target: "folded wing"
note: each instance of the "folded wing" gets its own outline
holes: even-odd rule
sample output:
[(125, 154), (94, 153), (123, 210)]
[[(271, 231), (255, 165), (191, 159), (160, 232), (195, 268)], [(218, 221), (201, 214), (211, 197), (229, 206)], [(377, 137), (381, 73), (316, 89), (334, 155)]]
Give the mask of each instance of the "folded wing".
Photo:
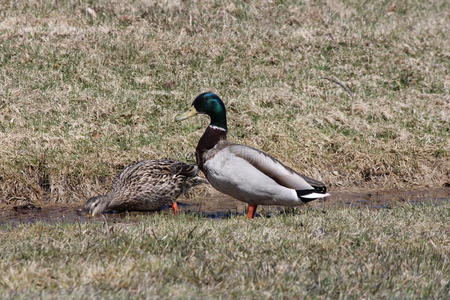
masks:
[(301, 191), (305, 190), (318, 192), (319, 193), (326, 193), (326, 187), (323, 183), (300, 174), (286, 166), (276, 159), (265, 153), (254, 148), (242, 145), (235, 144), (229, 146), (229, 151), (230, 151), (237, 156), (243, 158), (260, 171), (265, 174), (279, 184), (286, 187)]

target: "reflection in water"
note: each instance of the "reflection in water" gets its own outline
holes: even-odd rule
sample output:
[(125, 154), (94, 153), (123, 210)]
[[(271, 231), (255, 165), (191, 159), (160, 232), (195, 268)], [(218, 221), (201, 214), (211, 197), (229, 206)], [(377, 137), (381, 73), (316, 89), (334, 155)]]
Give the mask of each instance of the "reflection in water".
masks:
[[(325, 199), (311, 202), (307, 206), (311, 208), (328, 209), (342, 207), (380, 209), (387, 209), (403, 203), (411, 205), (420, 205), (425, 204), (440, 205), (450, 203), (450, 188), (441, 188), (439, 189), (396, 191), (344, 192), (331, 192), (332, 196)], [(156, 213), (171, 214), (171, 210), (163, 210), (159, 212), (134, 212), (107, 214), (105, 216), (91, 217), (77, 207), (63, 206), (50, 206), (41, 208), (33, 205), (27, 205), (6, 209), (0, 209), (0, 224), (12, 224), (42, 222), (51, 223), (102, 222), (106, 217), (109, 221), (118, 222), (132, 222), (137, 220), (136, 216), (151, 215)], [(191, 199), (181, 199), (180, 205), (183, 213), (208, 218), (228, 218), (245, 215), (246, 204), (218, 192), (214, 192), (207, 197)], [(266, 217), (293, 210), (288, 208), (271, 206), (261, 206), (260, 214)]]

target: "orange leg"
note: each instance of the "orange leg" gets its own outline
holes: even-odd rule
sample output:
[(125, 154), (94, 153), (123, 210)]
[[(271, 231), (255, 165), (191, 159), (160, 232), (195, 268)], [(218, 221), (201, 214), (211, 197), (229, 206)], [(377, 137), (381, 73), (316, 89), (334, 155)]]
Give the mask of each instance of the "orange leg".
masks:
[(173, 214), (176, 215), (180, 214), (179, 213), (179, 209), (177, 203), (178, 202), (173, 202), (172, 205)]
[(249, 219), (253, 219), (256, 212), (257, 206), (258, 205), (253, 205), (249, 204), (248, 206), (247, 217)]

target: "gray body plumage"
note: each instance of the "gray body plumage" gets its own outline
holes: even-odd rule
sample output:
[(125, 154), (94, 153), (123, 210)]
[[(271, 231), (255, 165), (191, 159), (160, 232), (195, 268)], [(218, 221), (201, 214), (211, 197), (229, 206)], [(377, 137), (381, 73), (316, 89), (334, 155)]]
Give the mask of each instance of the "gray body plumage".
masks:
[[(200, 161), (205, 162), (202, 167), (207, 178), (211, 185), (218, 190), (235, 198), (253, 205), (274, 205), (295, 206), (302, 205), (311, 200), (328, 196), (330, 195), (325, 192), (325, 185), (321, 182), (300, 174), (296, 172), (271, 156), (257, 149), (242, 145), (231, 143), (223, 139), (218, 142), (214, 147), (201, 153)], [(304, 192), (304, 196), (298, 196), (300, 191)]]
[(135, 163), (128, 166), (114, 179), (111, 190), (107, 194), (90, 198), (85, 205), (85, 210), (89, 211), (93, 216), (107, 210), (122, 211), (148, 211), (157, 210), (173, 202), (183, 193), (187, 192), (189, 188), (208, 181), (198, 176), (198, 166), (167, 159), (161, 159), (159, 160), (146, 160)]

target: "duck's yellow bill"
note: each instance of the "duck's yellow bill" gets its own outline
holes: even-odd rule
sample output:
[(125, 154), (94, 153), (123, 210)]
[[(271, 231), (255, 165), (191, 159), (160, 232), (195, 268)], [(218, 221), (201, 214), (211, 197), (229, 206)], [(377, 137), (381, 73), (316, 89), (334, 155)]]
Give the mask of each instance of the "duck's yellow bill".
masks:
[(194, 106), (192, 106), (190, 110), (187, 111), (182, 114), (177, 115), (175, 118), (176, 121), (179, 121), (187, 119), (194, 116), (198, 114), (198, 113)]

